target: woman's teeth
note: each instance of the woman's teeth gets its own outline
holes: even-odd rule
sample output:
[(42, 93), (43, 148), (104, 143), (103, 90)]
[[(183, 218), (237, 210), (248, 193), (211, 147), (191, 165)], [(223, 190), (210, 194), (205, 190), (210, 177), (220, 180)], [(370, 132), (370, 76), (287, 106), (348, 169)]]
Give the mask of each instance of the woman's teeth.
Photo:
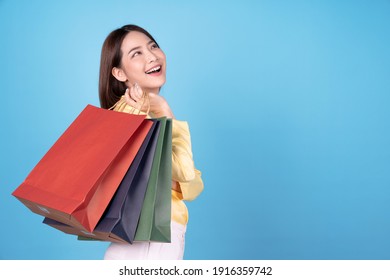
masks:
[(146, 74), (151, 74), (152, 73), (159, 72), (161, 68), (161, 66), (156, 66), (158, 67), (155, 67), (147, 71)]

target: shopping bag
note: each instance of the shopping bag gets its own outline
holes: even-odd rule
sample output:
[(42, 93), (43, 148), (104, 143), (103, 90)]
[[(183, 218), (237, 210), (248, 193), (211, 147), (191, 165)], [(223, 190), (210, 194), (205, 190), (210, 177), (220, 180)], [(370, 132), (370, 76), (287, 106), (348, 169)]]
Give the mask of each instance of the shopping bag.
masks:
[(94, 238), (95, 239), (116, 242), (132, 243), (133, 241), (141, 210), (151, 170), (157, 144), (159, 132), (159, 120), (153, 120), (153, 125), (144, 141), (135, 158), (119, 186), (115, 194), (99, 222), (92, 233), (75, 228), (46, 217), (42, 222), (66, 233), (71, 234)]
[[(147, 187), (135, 235), (133, 242), (149, 241), (162, 242), (170, 242), (171, 238), (171, 232), (170, 228), (171, 218), (171, 196), (172, 174), (172, 124), (170, 119), (159, 118), (159, 131), (150, 174), (147, 183)], [(100, 221), (94, 232), (87, 232), (56, 221), (48, 219), (44, 219), (44, 223), (64, 232), (69, 234), (78, 235), (78, 240), (91, 241), (99, 240), (123, 243), (131, 243), (126, 238), (122, 238), (119, 232), (115, 234), (102, 234), (103, 231), (97, 232), (100, 227)], [(131, 210), (132, 204), (128, 194), (123, 207), (120, 223), (126, 224), (130, 216), (133, 215)]]
[(23, 183), (11, 193), (33, 212), (87, 232), (92, 232), (104, 212), (152, 126), (152, 122), (142, 115), (133, 115), (99, 108), (88, 104), (84, 109), (59, 138), (28, 175)]
[(161, 118), (161, 130), (165, 133), (160, 133), (159, 137), (151, 174), (149, 180), (141, 213), (134, 240), (135, 242), (140, 241), (171, 242), (171, 229), (170, 225), (171, 221), (171, 198), (172, 176), (172, 120), (167, 118)]

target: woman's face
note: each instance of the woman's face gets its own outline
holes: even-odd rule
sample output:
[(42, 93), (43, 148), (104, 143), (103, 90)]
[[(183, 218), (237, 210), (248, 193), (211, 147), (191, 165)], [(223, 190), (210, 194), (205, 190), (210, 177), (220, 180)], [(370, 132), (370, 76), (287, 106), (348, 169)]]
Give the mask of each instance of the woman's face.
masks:
[(121, 66), (113, 68), (112, 72), (115, 77), (126, 84), (128, 88), (132, 86), (136, 83), (145, 91), (148, 92), (158, 93), (160, 88), (166, 82), (166, 58), (164, 52), (147, 36), (141, 32), (131, 31), (125, 37), (121, 46), (122, 55)]

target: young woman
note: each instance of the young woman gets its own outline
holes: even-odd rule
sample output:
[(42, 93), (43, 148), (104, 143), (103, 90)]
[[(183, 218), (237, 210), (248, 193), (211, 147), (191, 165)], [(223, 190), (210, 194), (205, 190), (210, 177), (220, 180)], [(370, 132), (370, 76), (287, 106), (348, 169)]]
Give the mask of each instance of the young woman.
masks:
[(188, 218), (188, 212), (183, 200), (193, 200), (203, 191), (203, 184), (200, 172), (194, 166), (189, 128), (187, 122), (176, 120), (168, 103), (159, 93), (166, 80), (166, 58), (164, 53), (151, 35), (141, 27), (134, 25), (126, 25), (111, 32), (105, 40), (102, 48), (99, 84), (99, 97), (102, 108), (112, 108), (116, 111), (145, 114), (153, 118), (166, 117), (172, 119), (172, 196), (171, 227), (171, 243), (141, 242), (130, 244), (110, 243), (103, 259), (183, 259), (184, 251), (184, 240)]

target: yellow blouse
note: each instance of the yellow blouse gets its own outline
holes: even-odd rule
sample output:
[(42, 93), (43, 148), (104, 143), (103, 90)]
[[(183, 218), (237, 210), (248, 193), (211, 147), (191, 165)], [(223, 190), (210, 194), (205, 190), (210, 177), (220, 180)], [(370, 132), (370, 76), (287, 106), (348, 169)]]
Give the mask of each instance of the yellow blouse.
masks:
[[(171, 219), (176, 222), (181, 224), (186, 225), (188, 221), (188, 210), (183, 200), (194, 200), (203, 190), (204, 185), (201, 176), (201, 172), (194, 167), (189, 128), (187, 122), (172, 119), (172, 180), (178, 182), (181, 191), (172, 190), (172, 204)], [(130, 106), (125, 101), (124, 96), (122, 96), (113, 109), (114, 111), (139, 114), (147, 114), (137, 110)]]

